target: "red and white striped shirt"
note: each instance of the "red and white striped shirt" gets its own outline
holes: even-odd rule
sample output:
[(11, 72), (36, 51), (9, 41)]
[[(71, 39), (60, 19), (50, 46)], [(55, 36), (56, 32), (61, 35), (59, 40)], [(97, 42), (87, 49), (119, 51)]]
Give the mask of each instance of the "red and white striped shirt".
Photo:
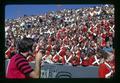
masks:
[(29, 73), (33, 71), (32, 67), (31, 67), (25, 57), (19, 54), (17, 54), (13, 56), (10, 60), (7, 67), (6, 73), (6, 77), (9, 78), (17, 78), (21, 79), (29, 77)]

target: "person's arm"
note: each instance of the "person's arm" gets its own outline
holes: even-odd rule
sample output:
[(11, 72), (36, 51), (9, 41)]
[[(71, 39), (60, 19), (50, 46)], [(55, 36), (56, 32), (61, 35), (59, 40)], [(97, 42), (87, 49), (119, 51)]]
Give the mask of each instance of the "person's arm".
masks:
[(40, 76), (40, 71), (41, 67), (40, 69), (40, 64), (42, 56), (43, 55), (39, 52), (38, 52), (35, 57), (35, 67), (33, 71), (32, 67), (28, 64), (30, 63), (22, 56), (20, 56), (15, 59), (15, 63), (17, 67), (19, 70), (20, 71), (27, 77), (35, 78), (39, 78)]
[(33, 71), (29, 74), (30, 77), (35, 78), (40, 78), (41, 72), (41, 64), (40, 66), (41, 62), (42, 54), (40, 51), (36, 54), (35, 59), (35, 67)]

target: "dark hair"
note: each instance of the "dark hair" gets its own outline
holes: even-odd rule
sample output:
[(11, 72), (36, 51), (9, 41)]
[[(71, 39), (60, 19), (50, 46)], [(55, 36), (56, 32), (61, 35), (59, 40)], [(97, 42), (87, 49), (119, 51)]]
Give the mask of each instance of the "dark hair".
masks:
[(33, 41), (34, 43), (33, 39), (29, 38), (25, 38), (21, 39), (19, 42), (18, 40), (17, 47), (18, 51), (21, 52), (25, 52), (32, 51)]
[(97, 52), (101, 59), (102, 58), (107, 59), (107, 57), (110, 55), (106, 54), (108, 53), (101, 49), (98, 49)]

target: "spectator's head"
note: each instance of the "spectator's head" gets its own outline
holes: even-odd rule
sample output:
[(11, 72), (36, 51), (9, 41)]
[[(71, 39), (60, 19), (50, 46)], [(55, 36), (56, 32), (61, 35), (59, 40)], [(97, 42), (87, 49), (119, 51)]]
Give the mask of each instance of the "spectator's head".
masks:
[(34, 39), (28, 38), (24, 38), (20, 40), (17, 45), (19, 53), (32, 52), (33, 40)]
[(102, 59), (106, 60), (108, 57), (108, 53), (101, 49), (97, 49), (99, 50), (97, 51), (98, 57), (100, 57)]
[(108, 42), (110, 41), (106, 42), (106, 47), (110, 47), (110, 42)]

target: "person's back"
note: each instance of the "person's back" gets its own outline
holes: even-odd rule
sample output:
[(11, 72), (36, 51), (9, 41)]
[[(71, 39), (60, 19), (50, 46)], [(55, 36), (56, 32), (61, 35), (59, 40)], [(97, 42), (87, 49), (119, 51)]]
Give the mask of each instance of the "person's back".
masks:
[[(13, 56), (10, 60), (7, 67), (6, 74), (6, 78), (26, 78), (25, 73), (25, 71), (32, 71), (32, 69), (31, 68), (27, 68), (28, 65), (25, 64), (29, 64), (28, 63), (25, 58), (25, 57), (19, 54), (17, 54)], [(22, 68), (23, 64), (25, 68), (26, 66), (26, 69), (24, 70), (22, 69)], [(20, 67), (21, 69), (19, 69)], [(20, 71), (22, 70), (24, 71)]]

